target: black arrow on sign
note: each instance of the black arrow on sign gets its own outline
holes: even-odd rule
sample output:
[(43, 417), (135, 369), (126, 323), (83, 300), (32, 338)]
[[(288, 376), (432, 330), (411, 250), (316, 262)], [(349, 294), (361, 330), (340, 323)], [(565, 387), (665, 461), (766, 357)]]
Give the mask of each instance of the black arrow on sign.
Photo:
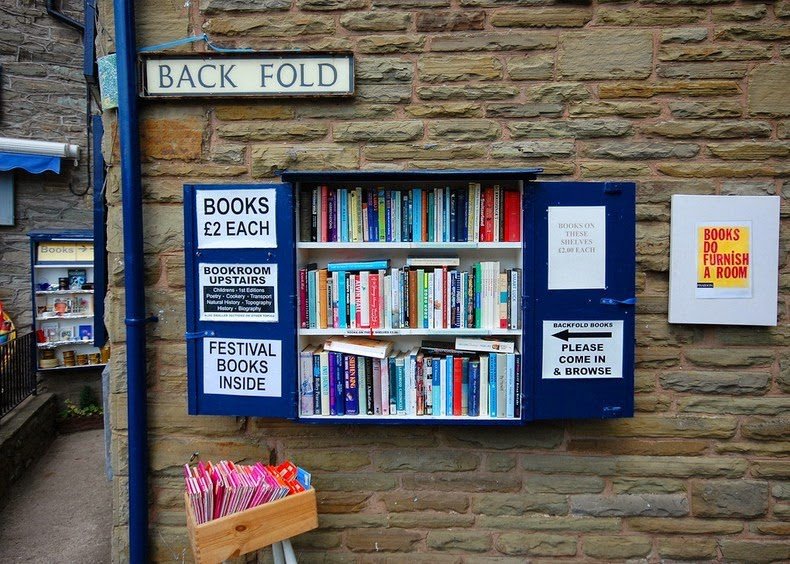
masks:
[(559, 332), (552, 335), (552, 336), (562, 340), (567, 341), (572, 338), (612, 338), (612, 332), (571, 332), (567, 329)]

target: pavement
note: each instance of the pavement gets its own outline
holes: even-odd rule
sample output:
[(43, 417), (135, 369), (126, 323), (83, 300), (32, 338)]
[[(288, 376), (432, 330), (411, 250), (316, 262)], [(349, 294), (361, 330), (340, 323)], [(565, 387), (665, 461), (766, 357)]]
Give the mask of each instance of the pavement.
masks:
[(15, 483), (7, 504), (0, 513), (0, 564), (27, 562), (82, 564), (110, 563), (110, 541), (112, 521), (111, 496), (111, 485), (105, 474), (103, 430), (99, 429), (58, 436), (44, 456)]

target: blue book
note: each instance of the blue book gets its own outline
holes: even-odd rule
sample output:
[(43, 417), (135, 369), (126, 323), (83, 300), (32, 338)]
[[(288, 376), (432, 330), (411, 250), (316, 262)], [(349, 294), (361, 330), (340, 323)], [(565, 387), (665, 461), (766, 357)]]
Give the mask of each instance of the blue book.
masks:
[(497, 413), (497, 354), (489, 354), (489, 417), (496, 417)]
[(368, 230), (368, 240), (372, 242), (378, 242), (378, 202), (377, 191), (373, 189), (369, 189), (367, 193)]
[(337, 397), (336, 393), (338, 374), (334, 356), (338, 353), (328, 352), (328, 367), (329, 389), (329, 395), (330, 415), (338, 415), (337, 408)]
[(427, 199), (428, 210), (427, 219), (428, 223), (427, 230), (427, 239), (429, 242), (433, 242), (435, 238), (435, 196), (434, 191), (429, 191)]
[(313, 365), (313, 388), (314, 392), (313, 399), (313, 413), (316, 415), (321, 415), (321, 387), (320, 364), (320, 359), (319, 354), (314, 354), (312, 359)]
[(395, 362), (396, 368), (396, 389), (397, 393), (396, 398), (396, 410), (398, 414), (406, 414), (406, 387), (405, 362), (405, 355), (398, 357)]
[(453, 387), (452, 383), (453, 373), (453, 356), (449, 355), (445, 359), (446, 380), (445, 401), (445, 413), (448, 415), (452, 415), (453, 411)]
[(347, 275), (345, 271), (338, 271), (338, 324), (339, 328), (347, 328), (347, 315), (346, 280)]
[[(337, 415), (345, 415), (344, 386), (344, 368), (343, 353), (334, 353), (334, 362), (336, 375), (335, 386), (333, 390), (336, 400), (336, 407)], [(330, 364), (332, 361), (331, 357), (332, 353), (330, 353)]]
[(466, 190), (459, 190), (458, 193), (457, 212), (456, 217), (456, 241), (463, 242), (467, 240), (467, 233), (468, 229), (467, 222), (468, 215), (467, 214), (467, 207), (468, 195)]
[(422, 205), (421, 198), (422, 190), (419, 188), (413, 188), (412, 193), (412, 241), (421, 241), (421, 220), (422, 216), (421, 205)]
[(348, 415), (355, 415), (359, 413), (358, 388), (358, 374), (356, 368), (356, 363), (357, 357), (353, 355), (342, 354), (344, 375), (344, 395), (345, 413)]
[(382, 259), (384, 260), (362, 261), (332, 263), (328, 263), (327, 270), (330, 272), (374, 270), (389, 269), (389, 259)]
[(339, 191), (340, 221), (340, 236), (339, 240), (342, 242), (348, 242), (349, 238), (348, 219), (349, 221), (348, 210), (348, 189), (340, 189)]
[(393, 204), (393, 193), (390, 189), (385, 192), (385, 242), (393, 242), (393, 225), (392, 216), (394, 207)]
[(509, 353), (507, 356), (507, 369), (506, 373), (507, 377), (506, 388), (506, 399), (507, 403), (506, 412), (506, 416), (511, 418), (515, 416), (514, 410), (515, 408), (515, 354)]
[(448, 242), (451, 240), (449, 235), (450, 223), (450, 188), (449, 186), (444, 189), (443, 198), (444, 196), (443, 211), (444, 216), (443, 219), (443, 241)]
[(473, 360), (469, 362), (469, 377), (468, 386), (469, 390), (468, 395), (468, 415), (475, 417), (479, 416), (480, 402), (479, 392), (480, 380), (480, 362), (477, 360)]
[(454, 189), (450, 189), (449, 206), (449, 234), (450, 236), (449, 241), (453, 242), (457, 241), (457, 229), (458, 207), (458, 191)]
[(441, 389), (441, 359), (437, 358), (431, 358), (432, 376), (432, 397), (433, 415), (438, 416), (441, 412), (440, 408), (442, 396)]

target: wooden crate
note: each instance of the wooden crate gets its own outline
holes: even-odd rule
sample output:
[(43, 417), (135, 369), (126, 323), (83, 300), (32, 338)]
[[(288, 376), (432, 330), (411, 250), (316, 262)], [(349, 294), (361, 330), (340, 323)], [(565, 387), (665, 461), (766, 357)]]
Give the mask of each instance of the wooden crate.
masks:
[(201, 524), (196, 524), (189, 497), (185, 494), (188, 532), (196, 562), (203, 564), (214, 564), (270, 545), (318, 527), (317, 506), (315, 490), (311, 489), (304, 492), (288, 496), (280, 500), (265, 504)]

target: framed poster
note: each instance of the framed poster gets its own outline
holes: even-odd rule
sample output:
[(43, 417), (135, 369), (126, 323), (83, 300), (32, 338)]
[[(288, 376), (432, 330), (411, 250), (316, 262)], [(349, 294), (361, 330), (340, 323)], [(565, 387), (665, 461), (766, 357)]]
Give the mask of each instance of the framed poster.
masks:
[(778, 244), (779, 228), (779, 196), (698, 196), (676, 195), (672, 197), (671, 224), (669, 323), (683, 323), (772, 326), (777, 324)]

